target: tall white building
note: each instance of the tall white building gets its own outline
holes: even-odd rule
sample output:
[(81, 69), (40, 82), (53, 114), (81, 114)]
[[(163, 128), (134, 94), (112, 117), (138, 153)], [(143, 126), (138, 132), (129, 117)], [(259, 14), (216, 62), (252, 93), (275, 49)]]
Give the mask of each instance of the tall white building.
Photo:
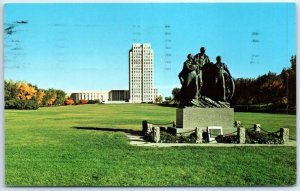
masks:
[(153, 77), (153, 71), (154, 55), (152, 47), (151, 49), (151, 44), (147, 43), (141, 44), (134, 43), (131, 48), (129, 52), (129, 91), (130, 97), (129, 102), (134, 103), (150, 102), (154, 102), (154, 98)]

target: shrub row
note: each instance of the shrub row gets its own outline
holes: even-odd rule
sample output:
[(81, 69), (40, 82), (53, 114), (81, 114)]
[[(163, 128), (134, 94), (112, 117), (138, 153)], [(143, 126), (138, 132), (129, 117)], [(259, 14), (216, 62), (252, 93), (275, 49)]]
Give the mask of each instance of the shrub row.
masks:
[(5, 108), (10, 109), (18, 109), (35, 110), (39, 108), (39, 107), (36, 101), (34, 100), (21, 100), (13, 99), (11, 100), (5, 101)]

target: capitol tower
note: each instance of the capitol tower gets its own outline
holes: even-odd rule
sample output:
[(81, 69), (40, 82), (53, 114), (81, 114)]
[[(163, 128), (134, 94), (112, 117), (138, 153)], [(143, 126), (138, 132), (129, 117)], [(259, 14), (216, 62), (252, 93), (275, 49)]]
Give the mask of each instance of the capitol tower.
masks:
[(154, 102), (155, 96), (157, 90), (154, 90), (153, 85), (153, 71), (154, 55), (152, 47), (151, 49), (151, 44), (147, 43), (142, 44), (134, 43), (129, 51), (129, 91), (130, 97), (129, 102), (134, 103)]

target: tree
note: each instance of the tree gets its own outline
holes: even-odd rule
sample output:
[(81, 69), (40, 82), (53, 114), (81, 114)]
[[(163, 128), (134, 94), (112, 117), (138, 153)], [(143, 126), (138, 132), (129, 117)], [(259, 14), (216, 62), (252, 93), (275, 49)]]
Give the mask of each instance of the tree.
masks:
[(18, 92), (17, 98), (21, 100), (29, 100), (33, 99), (34, 96), (36, 96), (37, 90), (29, 84), (25, 82), (21, 82), (17, 84)]
[(280, 75), (276, 75), (276, 73), (269, 72), (269, 73), (258, 77), (256, 81), (257, 81), (259, 89), (260, 89), (260, 93), (257, 95), (256, 95), (258, 103), (277, 103), (283, 98), (285, 93), (284, 90), (285, 89), (284, 86), (283, 81), (280, 77)]
[(291, 64), (290, 68), (284, 68), (278, 76), (276, 73), (270, 72), (266, 74), (259, 76), (255, 79), (239, 78), (235, 80), (236, 91), (231, 102), (233, 104), (252, 104), (271, 103), (275, 104), (277, 108), (279, 107), (286, 106), (287, 110), (290, 106), (295, 108), (296, 104), (296, 56), (292, 56), (290, 60)]
[(170, 100), (171, 102), (172, 98), (170, 95), (169, 97), (165, 97), (165, 101), (169, 102)]
[(64, 91), (60, 90), (55, 90), (56, 94), (56, 97), (54, 105), (63, 105), (66, 98), (66, 93)]
[(176, 95), (180, 92), (180, 88), (176, 87), (174, 89), (173, 87), (172, 93), (173, 99), (176, 100)]
[(5, 96), (4, 94), (5, 101), (7, 101), (12, 100), (17, 98), (18, 93), (18, 89), (17, 85), (14, 81), (10, 80), (7, 81), (6, 79), (4, 82)]
[(37, 95), (37, 99), (36, 97), (37, 101), (37, 103), (40, 107), (41, 106), (43, 99), (46, 94), (43, 90), (38, 90)]
[(296, 107), (296, 55), (295, 55), (293, 56), (292, 56), (290, 61), (291, 63), (291, 67), (288, 74), (287, 91), (288, 102), (289, 106)]
[(8, 109), (38, 109), (39, 106), (37, 102), (37, 87), (30, 84), (26, 82), (15, 82), (11, 80), (7, 81), (5, 81), (5, 108)]
[(46, 94), (43, 99), (43, 105), (47, 106), (51, 106), (54, 105), (55, 101), (56, 101), (56, 97), (57, 97), (55, 89), (49, 89), (45, 91), (45, 95)]
[(38, 107), (42, 105), (46, 106), (59, 105), (63, 105), (65, 100), (65, 96), (66, 94), (65, 92), (61, 90), (51, 89), (46, 90), (40, 89), (35, 85), (28, 83), (24, 81), (19, 81), (15, 82), (11, 80), (6, 80), (4, 81), (5, 95), (5, 108), (10, 109), (38, 109)]
[(259, 88), (258, 90), (257, 85), (255, 79), (251, 78), (239, 78), (235, 79), (235, 87), (236, 87), (234, 95), (232, 99), (230, 100), (231, 104), (252, 104), (254, 101), (255, 103), (255, 95), (258, 94)]
[(163, 99), (164, 98), (160, 95), (156, 97), (155, 100), (156, 103), (161, 103)]
[(39, 107), (36, 100), (18, 100), (18, 102), (16, 102), (15, 109), (33, 109), (35, 110), (39, 108)]
[(71, 98), (67, 98), (64, 103), (66, 104), (64, 105), (74, 105), (75, 103), (73, 99)]

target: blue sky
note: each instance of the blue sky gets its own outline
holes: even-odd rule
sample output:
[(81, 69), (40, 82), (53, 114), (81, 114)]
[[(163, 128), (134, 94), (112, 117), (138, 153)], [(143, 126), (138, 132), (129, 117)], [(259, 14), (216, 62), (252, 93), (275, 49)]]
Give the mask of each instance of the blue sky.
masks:
[[(67, 91), (76, 90), (97, 90), (128, 89), (128, 52), (134, 42), (151, 43), (154, 53), (154, 84), (163, 96), (169, 96), (173, 87), (181, 87), (177, 76), (180, 71), (188, 53), (198, 54), (200, 47), (204, 46), (211, 61), (215, 61), (216, 56), (220, 55), (229, 68), (234, 78), (243, 77), (256, 77), (270, 71), (278, 73), (285, 67), (290, 67), (289, 58), (296, 53), (296, 21), (295, 4), (291, 3), (191, 3), (182, 4), (166, 3), (116, 4), (102, 3), (97, 4), (6, 4), (4, 8), (4, 29), (13, 26), (11, 35), (5, 34), (4, 38), (4, 79), (24, 80), (36, 85), (41, 88), (55, 88)], [(24, 20), (29, 23), (17, 23)]]

